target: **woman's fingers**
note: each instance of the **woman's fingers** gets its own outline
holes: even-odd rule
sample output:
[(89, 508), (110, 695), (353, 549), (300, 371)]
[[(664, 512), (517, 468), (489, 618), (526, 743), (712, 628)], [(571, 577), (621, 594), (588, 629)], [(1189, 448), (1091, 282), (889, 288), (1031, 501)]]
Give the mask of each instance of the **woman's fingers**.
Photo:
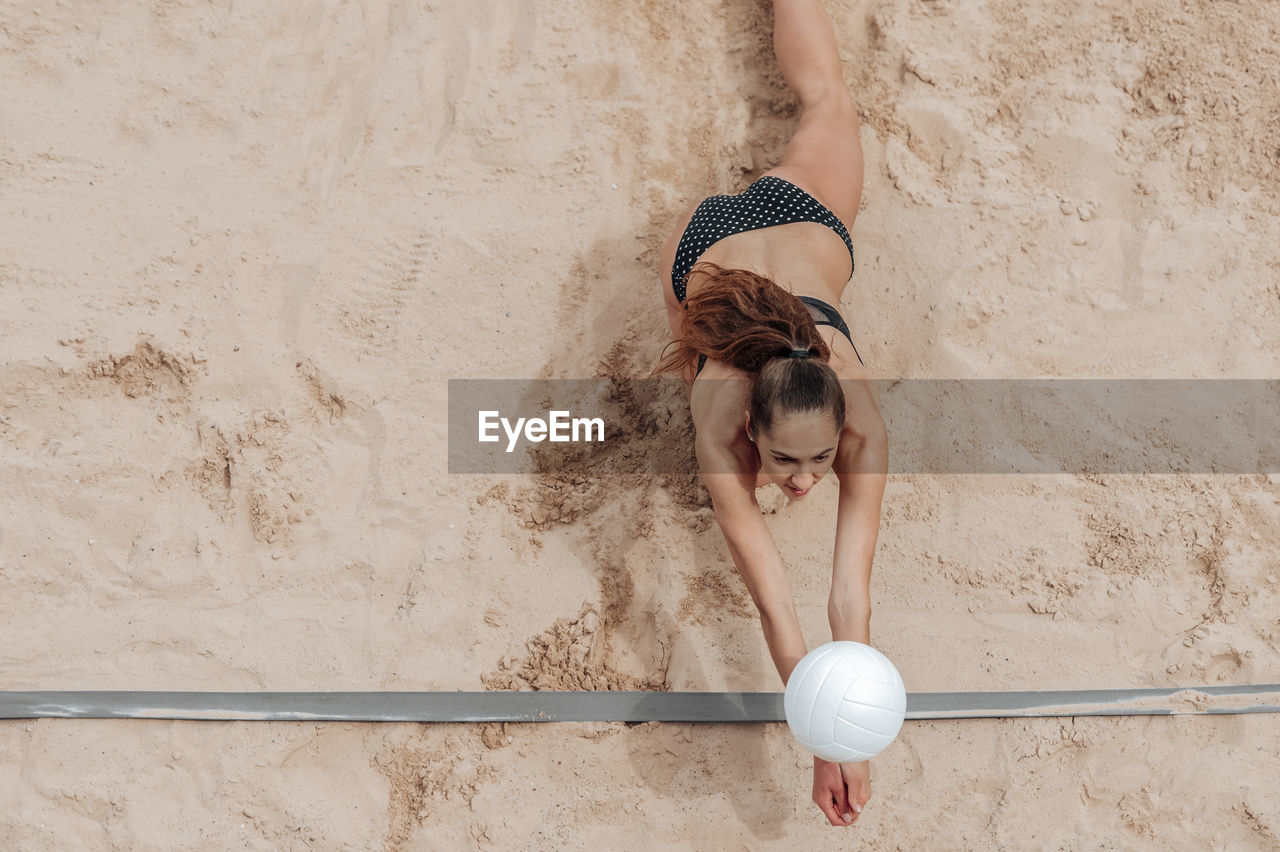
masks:
[(824, 795), (814, 798), (818, 805), (833, 826), (844, 826), (848, 824), (844, 819), (838, 816), (838, 812), (831, 791), (826, 791)]
[(843, 780), (847, 786), (849, 802), (854, 812), (855, 821), (871, 795), (870, 780), (870, 769), (868, 761), (856, 764), (845, 764), (841, 766)]
[(826, 797), (825, 803), (821, 798), (815, 798), (815, 801), (828, 819), (831, 825), (837, 825), (835, 815), (834, 804), (830, 797)]
[(839, 765), (815, 759), (814, 774), (814, 800), (833, 826), (846, 826), (851, 824), (854, 818), (849, 801), (849, 793)]
[(853, 801), (859, 812), (869, 799), (871, 795), (870, 784), (869, 780), (866, 780), (852, 797)]
[(855, 816), (850, 805), (849, 798), (849, 792), (842, 778), (836, 783), (834, 792), (835, 808), (836, 813), (840, 820), (838, 824), (843, 825), (851, 824)]

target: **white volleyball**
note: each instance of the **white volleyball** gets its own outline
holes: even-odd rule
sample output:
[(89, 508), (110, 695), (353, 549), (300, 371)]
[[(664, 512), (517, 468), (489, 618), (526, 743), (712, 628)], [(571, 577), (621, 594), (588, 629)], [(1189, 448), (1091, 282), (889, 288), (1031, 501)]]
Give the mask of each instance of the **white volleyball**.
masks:
[(906, 715), (906, 690), (897, 669), (883, 654), (866, 644), (850, 641), (834, 641), (817, 647), (803, 657), (789, 676), (784, 697), (784, 713), (791, 731), (808, 751), (827, 761), (843, 763), (864, 761), (881, 752), (897, 736)]

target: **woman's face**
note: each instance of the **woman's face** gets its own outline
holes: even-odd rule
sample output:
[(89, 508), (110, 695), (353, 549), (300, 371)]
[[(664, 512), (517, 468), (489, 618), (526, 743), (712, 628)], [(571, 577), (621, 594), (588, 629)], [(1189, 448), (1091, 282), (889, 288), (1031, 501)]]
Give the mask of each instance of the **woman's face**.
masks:
[(752, 433), (748, 416), (747, 427), (748, 435), (752, 436), (761, 460), (761, 473), (792, 499), (802, 499), (831, 469), (838, 442), (839, 433), (829, 412), (808, 412), (788, 415), (775, 420), (769, 432)]

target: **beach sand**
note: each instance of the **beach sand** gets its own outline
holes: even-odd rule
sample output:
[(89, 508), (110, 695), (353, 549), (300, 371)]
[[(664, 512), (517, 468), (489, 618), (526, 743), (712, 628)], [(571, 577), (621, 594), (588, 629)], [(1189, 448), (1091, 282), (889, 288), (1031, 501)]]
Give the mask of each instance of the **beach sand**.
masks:
[[(666, 340), (655, 258), (677, 216), (707, 194), (738, 191), (777, 160), (798, 114), (773, 62), (768, 4), (494, 0), (446, 4), (177, 2), (158, 4), (6, 3), (0, 29), (0, 544), (0, 688), (218, 690), (781, 689), (751, 604), (694, 478), (447, 475), (447, 380), (461, 378), (563, 379), (647, 374)], [(879, 378), (1273, 378), (1280, 374), (1280, 16), (1268, 2), (828, 2), (862, 123), (867, 185), (853, 235), (858, 267), (842, 307), (865, 362)], [(6, 849), (802, 849), (1273, 849), (1280, 846), (1280, 716), (1252, 715), (911, 722), (872, 766), (873, 797), (855, 828), (830, 828), (810, 800), (811, 762), (782, 725), (458, 725), (37, 720), (0, 723), (0, 846)], [(1280, 477), (1261, 475), (919, 475), (890, 478), (873, 578), (872, 642), (896, 663), (910, 691), (1186, 687), (1280, 681)], [(836, 488), (826, 481), (803, 507), (765, 500), (810, 648), (824, 641)]]

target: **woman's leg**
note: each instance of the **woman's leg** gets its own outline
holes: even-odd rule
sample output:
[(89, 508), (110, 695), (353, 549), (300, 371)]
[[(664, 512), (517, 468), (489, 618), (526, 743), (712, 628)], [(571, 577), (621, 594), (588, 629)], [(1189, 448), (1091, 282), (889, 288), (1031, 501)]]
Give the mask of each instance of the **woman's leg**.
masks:
[(857, 215), (863, 185), (863, 162), (857, 112), (843, 78), (834, 30), (821, 0), (774, 0), (774, 45), (779, 71), (800, 100), (802, 112), (796, 131), (784, 151), (780, 166), (766, 173), (791, 181), (814, 195), (851, 228)]

